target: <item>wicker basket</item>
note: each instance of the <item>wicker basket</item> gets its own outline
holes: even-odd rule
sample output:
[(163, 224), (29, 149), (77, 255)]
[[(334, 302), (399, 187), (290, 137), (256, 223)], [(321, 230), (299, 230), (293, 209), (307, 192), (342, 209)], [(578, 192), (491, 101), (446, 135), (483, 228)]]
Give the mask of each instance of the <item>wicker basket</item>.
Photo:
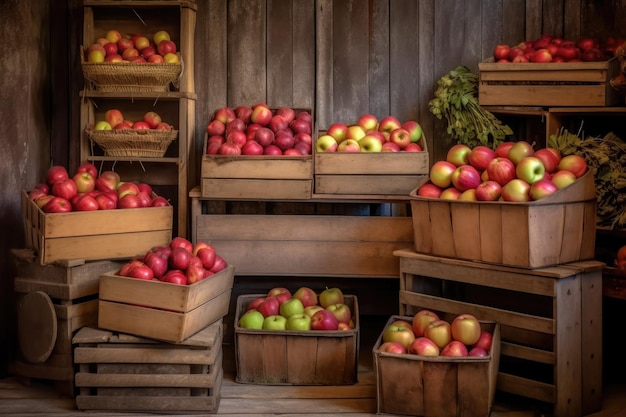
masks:
[(85, 62), (81, 53), (81, 62), (84, 76), (94, 89), (100, 92), (168, 92), (170, 84), (176, 84), (182, 73), (183, 67), (182, 57), (180, 57), (180, 63), (175, 64), (161, 63), (148, 63), (134, 64), (126, 62), (113, 62), (95, 63)]
[(87, 130), (87, 134), (90, 140), (97, 144), (104, 152), (105, 156), (124, 157), (163, 157), (172, 141), (176, 139), (178, 132), (177, 130), (166, 131), (158, 130), (140, 130), (125, 129), (121, 130)]

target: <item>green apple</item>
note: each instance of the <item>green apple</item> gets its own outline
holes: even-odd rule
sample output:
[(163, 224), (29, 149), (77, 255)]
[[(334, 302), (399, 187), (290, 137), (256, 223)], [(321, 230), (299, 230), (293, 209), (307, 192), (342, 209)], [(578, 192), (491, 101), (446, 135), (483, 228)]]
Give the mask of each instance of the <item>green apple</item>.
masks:
[(264, 318), (262, 314), (258, 311), (254, 310), (249, 310), (240, 317), (239, 324), (240, 327), (250, 329), (262, 329), (263, 327)]
[(106, 121), (98, 121), (94, 127), (95, 130), (112, 130), (112, 128), (110, 124)]
[(358, 141), (362, 152), (371, 152), (369, 153), (378, 152), (382, 152), (382, 145), (381, 141), (377, 138), (371, 136), (367, 136)]
[(294, 315), (300, 315), (304, 313), (304, 306), (301, 301), (297, 298), (292, 298), (280, 304), (279, 310), (281, 316), (288, 318)]
[(317, 152), (336, 152), (338, 145), (338, 143), (336, 139), (330, 135), (324, 134), (319, 137), (316, 142), (316, 146), (315, 148)]
[(324, 310), (324, 308), (319, 305), (314, 305), (312, 306), (308, 306), (304, 308), (304, 314), (309, 315), (307, 316), (313, 317), (313, 316), (317, 311)]
[(306, 331), (311, 329), (311, 317), (303, 313), (299, 314), (295, 314), (290, 316), (287, 320), (286, 326), (286, 330), (295, 330)]
[(338, 304), (344, 304), (344, 296), (340, 288), (334, 287), (332, 288), (327, 288), (321, 292), (318, 299), (320, 304), (324, 309), (331, 305)]
[(262, 329), (267, 330), (286, 330), (287, 319), (280, 315), (272, 315), (265, 318), (263, 322)]

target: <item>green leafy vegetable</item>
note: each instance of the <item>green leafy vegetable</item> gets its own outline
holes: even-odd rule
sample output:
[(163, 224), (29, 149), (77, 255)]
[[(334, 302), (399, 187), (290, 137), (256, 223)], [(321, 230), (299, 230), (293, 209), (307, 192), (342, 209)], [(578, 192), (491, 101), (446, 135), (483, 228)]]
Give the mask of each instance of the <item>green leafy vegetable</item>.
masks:
[(480, 145), (488, 146), (493, 149), (499, 144), (505, 140), (506, 136), (513, 133), (511, 129), (500, 121), (490, 112), (479, 106), (477, 98), (477, 88), (478, 76), (464, 66), (459, 67), (445, 75), (438, 80), (435, 96), (429, 103), (429, 111), (439, 119), (446, 118), (448, 124), (447, 131), (457, 142), (473, 147)]

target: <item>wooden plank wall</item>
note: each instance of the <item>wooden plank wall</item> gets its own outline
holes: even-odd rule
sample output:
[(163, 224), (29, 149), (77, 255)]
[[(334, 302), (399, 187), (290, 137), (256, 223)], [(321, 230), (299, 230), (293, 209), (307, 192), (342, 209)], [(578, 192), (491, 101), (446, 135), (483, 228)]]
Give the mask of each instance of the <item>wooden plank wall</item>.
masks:
[[(370, 112), (381, 118), (390, 113), (402, 119), (416, 119), (423, 125), (433, 160), (442, 158), (451, 143), (445, 132), (445, 122), (434, 119), (428, 110), (428, 102), (433, 96), (437, 80), (458, 65), (465, 65), (477, 72), (477, 63), (489, 57), (497, 43), (515, 44), (525, 39), (535, 39), (545, 32), (577, 39), (583, 32), (599, 36), (625, 30), (617, 23), (626, 19), (624, 2), (613, 2), (609, 5), (585, 0), (464, 0), (254, 0), (210, 0), (198, 3), (198, 22), (196, 35), (197, 153), (201, 154), (202, 135), (211, 113), (221, 106), (249, 105), (262, 100), (273, 106), (282, 105), (313, 108), (317, 127), (323, 129), (335, 121), (353, 121), (362, 113)], [(599, 15), (611, 20), (603, 23)]]

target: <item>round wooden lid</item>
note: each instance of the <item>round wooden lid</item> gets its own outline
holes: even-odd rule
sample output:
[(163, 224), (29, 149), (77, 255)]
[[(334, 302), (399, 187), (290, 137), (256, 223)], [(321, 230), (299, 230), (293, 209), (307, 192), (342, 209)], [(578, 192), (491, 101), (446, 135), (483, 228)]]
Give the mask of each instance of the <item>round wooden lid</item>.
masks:
[(57, 332), (57, 318), (53, 303), (47, 294), (41, 291), (36, 291), (25, 295), (19, 304), (18, 311), (18, 338), (20, 350), (25, 360), (32, 363), (43, 363), (48, 359), (53, 349), (56, 342)]

